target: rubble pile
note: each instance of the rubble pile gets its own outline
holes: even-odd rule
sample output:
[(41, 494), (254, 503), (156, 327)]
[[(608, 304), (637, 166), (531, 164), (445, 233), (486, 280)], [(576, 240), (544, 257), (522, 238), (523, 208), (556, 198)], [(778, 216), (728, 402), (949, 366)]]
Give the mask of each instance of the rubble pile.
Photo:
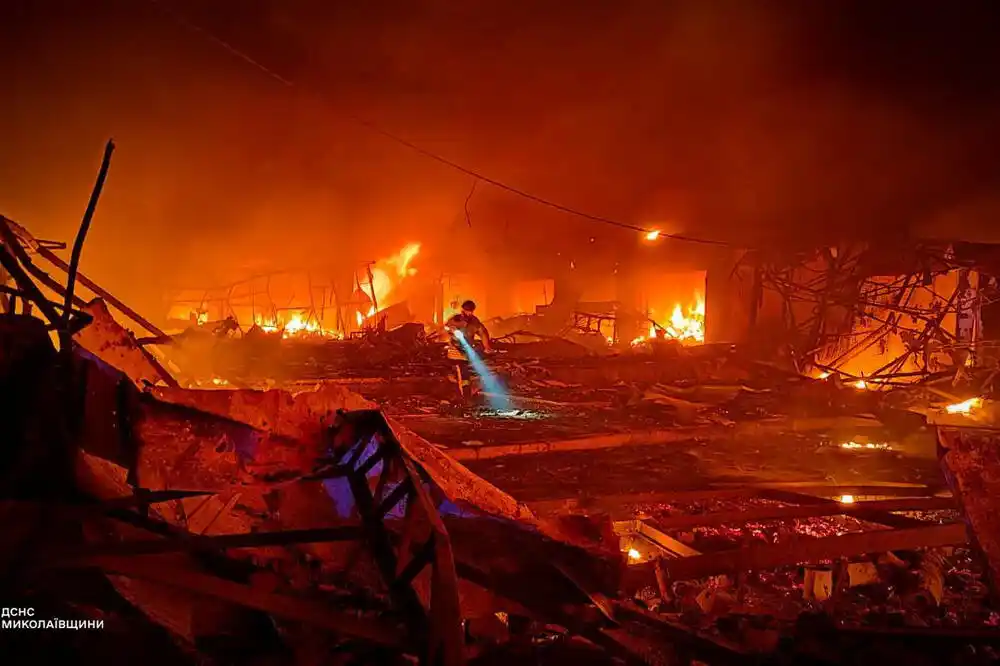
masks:
[[(0, 404), (6, 444), (1, 475), (5, 604), (57, 617), (107, 623), (110, 635), (52, 640), (49, 656), (113, 653), (136, 662), (210, 664), (415, 663), (451, 666), (467, 663), (873, 663), (889, 654), (913, 663), (989, 664), (1000, 641), (995, 593), (1000, 560), (995, 527), (997, 436), (987, 426), (993, 373), (981, 368), (883, 391), (791, 373), (749, 358), (731, 346), (680, 347), (614, 355), (541, 352), (551, 341), (508, 346), (493, 361), (516, 406), (502, 411), (450, 398), (440, 352), (422, 328), (408, 325), (359, 339), (302, 344), (277, 338), (200, 340), (203, 348), (170, 338), (91, 282), (92, 301), (73, 296), (74, 264), (64, 287), (33, 264), (44, 248), (1, 220), (0, 264), (13, 281), (0, 314), (0, 386), (11, 399)], [(948, 485), (917, 492), (830, 485), (826, 492), (797, 485), (694, 489), (640, 502), (608, 498), (545, 511), (491, 484), (462, 463), (525, 454), (725, 439), (790, 431), (833, 432), (817, 449), (874, 461), (894, 454), (912, 438), (931, 435)], [(188, 388), (150, 347), (179, 346), (176, 367), (208, 358), (207, 388)], [(119, 326), (106, 303), (151, 333), (145, 340)], [(233, 351), (235, 366), (216, 363)]]

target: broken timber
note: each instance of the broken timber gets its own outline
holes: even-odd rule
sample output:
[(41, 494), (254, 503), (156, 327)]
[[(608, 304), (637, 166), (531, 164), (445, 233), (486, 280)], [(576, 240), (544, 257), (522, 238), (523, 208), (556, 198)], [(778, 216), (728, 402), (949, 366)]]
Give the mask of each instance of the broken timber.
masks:
[(753, 521), (776, 520), (783, 520), (837, 515), (870, 516), (872, 512), (919, 511), (942, 510), (956, 508), (953, 498), (924, 497), (851, 503), (847, 504), (837, 502), (794, 506), (771, 506), (751, 507), (735, 511), (690, 515), (679, 515), (658, 519), (654, 524), (661, 529), (685, 529), (695, 527), (706, 527), (727, 524), (742, 524)]
[(663, 564), (671, 580), (685, 580), (720, 574), (729, 574), (797, 565), (806, 562), (888, 551), (959, 545), (965, 543), (967, 538), (964, 525), (960, 522), (909, 529), (881, 530), (814, 539), (804, 539), (777, 545), (754, 545), (740, 549), (670, 560)]
[[(766, 485), (714, 486), (705, 489), (644, 492), (627, 494), (574, 497), (563, 499), (542, 500), (529, 502), (530, 508), (541, 514), (551, 514), (585, 512), (593, 510), (608, 511), (621, 514), (630, 512), (630, 508), (639, 505), (665, 503), (682, 503), (712, 500), (759, 497), (766, 492), (781, 488), (767, 484)], [(783, 484), (779, 487), (792, 487), (803, 495), (817, 495), (838, 496), (847, 495), (860, 496), (927, 497), (935, 495), (940, 489), (929, 486), (910, 484), (855, 485), (801, 484), (790, 486)]]
[(998, 505), (1000, 494), (1000, 431), (968, 428), (938, 428), (938, 453), (942, 470), (956, 498), (959, 502), (973, 542), (984, 562), (991, 593), (995, 602), (1000, 600), (1000, 511)]
[[(72, 267), (52, 251), (49, 247), (33, 238), (25, 229), (10, 219), (0, 215), (0, 232), (4, 233), (5, 245), (11, 244), (11, 238), (22, 255), (25, 248), (36, 253), (68, 275)], [(155, 325), (82, 273), (76, 272), (75, 279), (94, 293), (154, 335), (164, 339), (171, 338)], [(25, 256), (18, 258), (29, 272), (46, 286), (64, 298), (70, 294), (69, 290), (28, 261)], [(83, 300), (72, 294), (72, 302), (77, 305), (83, 305)]]
[(590, 436), (579, 438), (525, 443), (451, 447), (447, 449), (448, 455), (456, 460), (483, 460), (516, 455), (529, 455), (556, 452), (582, 451), (630, 446), (653, 445), (720, 440), (742, 436), (757, 436), (771, 433), (821, 431), (849, 423), (855, 427), (877, 428), (881, 426), (880, 422), (873, 419), (847, 418), (827, 418), (823, 419), (774, 419), (758, 422), (744, 422), (729, 426), (714, 425), (677, 427), (669, 430), (639, 430)]

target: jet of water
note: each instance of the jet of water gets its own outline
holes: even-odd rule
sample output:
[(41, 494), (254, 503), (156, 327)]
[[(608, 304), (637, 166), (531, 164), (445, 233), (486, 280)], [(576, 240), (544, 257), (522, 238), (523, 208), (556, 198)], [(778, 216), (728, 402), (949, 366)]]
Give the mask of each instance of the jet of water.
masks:
[(461, 346), (474, 370), (479, 376), (486, 391), (489, 404), (491, 409), (498, 411), (508, 410), (512, 409), (510, 398), (505, 387), (490, 369), (465, 337), (461, 330), (456, 330), (452, 333)]

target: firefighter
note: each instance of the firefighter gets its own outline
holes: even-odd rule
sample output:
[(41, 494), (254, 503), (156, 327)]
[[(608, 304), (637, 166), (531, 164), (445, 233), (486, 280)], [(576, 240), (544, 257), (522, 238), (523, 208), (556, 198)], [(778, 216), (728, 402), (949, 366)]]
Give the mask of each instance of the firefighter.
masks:
[(466, 387), (470, 395), (478, 391), (478, 387), (473, 387), (471, 381), (473, 374), (470, 370), (466, 353), (456, 338), (455, 333), (460, 331), (464, 339), (470, 345), (479, 337), (486, 353), (492, 353), (492, 348), (488, 331), (475, 314), (476, 305), (471, 299), (462, 303), (461, 311), (449, 319), (445, 326), (445, 330), (450, 338), (447, 353), (448, 358), (455, 362), (455, 373), (461, 397), (466, 397)]
[(475, 301), (467, 300), (461, 304), (461, 312), (450, 318), (446, 324), (446, 331), (460, 330), (471, 345), (477, 335), (481, 339), (485, 353), (492, 353), (492, 348), (488, 330), (486, 328), (474, 313), (476, 308)]

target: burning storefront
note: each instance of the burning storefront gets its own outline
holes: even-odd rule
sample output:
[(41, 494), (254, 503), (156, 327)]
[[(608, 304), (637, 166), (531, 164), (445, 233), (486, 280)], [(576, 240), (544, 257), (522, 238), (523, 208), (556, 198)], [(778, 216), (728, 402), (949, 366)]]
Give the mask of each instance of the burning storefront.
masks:
[(282, 270), (251, 276), (218, 288), (175, 289), (168, 296), (167, 312), (168, 328), (177, 331), (190, 327), (214, 329), (225, 320), (236, 322), (233, 331), (254, 331), (296, 340), (342, 339), (374, 328), (389, 329), (411, 321), (435, 327), (457, 312), (462, 301), (475, 300), (481, 317), (501, 336), (520, 331), (550, 335), (578, 334), (611, 348), (636, 347), (659, 339), (694, 344), (705, 342), (706, 270), (648, 256), (627, 267), (624, 262), (573, 260), (567, 267), (504, 267), (498, 280), (495, 266), (447, 261), (448, 270), (434, 270), (440, 260), (424, 252), (420, 243), (412, 243), (379, 260), (358, 265), (349, 276), (334, 270)]

